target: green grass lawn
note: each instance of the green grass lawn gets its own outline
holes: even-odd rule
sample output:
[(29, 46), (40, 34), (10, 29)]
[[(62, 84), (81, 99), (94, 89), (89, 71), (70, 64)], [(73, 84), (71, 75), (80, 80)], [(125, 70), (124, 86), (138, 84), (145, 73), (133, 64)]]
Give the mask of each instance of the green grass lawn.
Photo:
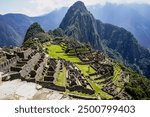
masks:
[(80, 59), (75, 56), (68, 56), (62, 49), (59, 45), (51, 45), (47, 46), (47, 47), (49, 51), (48, 51), (50, 56), (54, 58), (58, 59), (58, 57), (62, 58), (66, 60), (68, 60), (72, 62), (80, 62)]
[(63, 77), (63, 72), (61, 70), (58, 74), (57, 80), (56, 80), (55, 84), (61, 86), (65, 86), (64, 82), (63, 84), (64, 75)]
[(96, 72), (93, 68), (88, 65), (82, 65), (76, 64), (76, 65), (82, 72), (85, 76), (90, 76), (88, 75)]
[(106, 80), (104, 79), (99, 79), (94, 81), (98, 82), (102, 82)]
[(89, 77), (94, 80), (96, 78), (101, 77), (101, 75), (94, 75)]
[(66, 86), (66, 68), (64, 66), (63, 70), (60, 70), (58, 74), (58, 77), (55, 83), (57, 85), (62, 86)]
[(111, 99), (112, 97), (112, 96), (101, 90), (100, 86), (95, 83), (89, 79), (88, 80), (88, 81), (91, 85), (92, 87), (99, 96), (103, 99)]
[[(62, 49), (59, 45), (49, 45), (48, 47), (47, 45), (48, 51), (49, 49), (48, 54), (52, 57), (58, 59), (58, 57), (60, 57), (66, 60), (68, 60), (72, 62), (81, 62), (79, 58), (75, 56), (68, 56)], [(85, 76), (89, 76), (87, 75), (97, 72), (91, 67), (88, 66), (90, 65), (80, 65), (76, 64), (78, 68), (82, 71)]]

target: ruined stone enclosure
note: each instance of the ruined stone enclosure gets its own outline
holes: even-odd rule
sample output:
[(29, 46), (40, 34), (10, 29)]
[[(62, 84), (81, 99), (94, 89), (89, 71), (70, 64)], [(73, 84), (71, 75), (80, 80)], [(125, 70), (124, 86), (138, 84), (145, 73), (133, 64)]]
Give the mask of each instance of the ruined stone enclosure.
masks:
[(119, 65), (113, 65), (110, 60), (103, 55), (100, 51), (96, 51), (91, 49), (89, 45), (79, 43), (78, 41), (72, 40), (63, 39), (56, 42), (55, 41), (51, 43), (49, 42), (43, 44), (43, 50), (38, 51), (37, 49), (21, 47), (21, 48), (16, 47), (4, 48), (0, 48), (0, 72), (2, 72), (2, 82), (6, 82), (9, 80), (20, 79), (23, 81), (31, 82), (39, 84), (42, 88), (46, 88), (57, 91), (66, 95), (74, 98), (87, 99), (131, 99), (131, 96), (126, 93), (123, 88), (124, 84), (128, 81), (128, 77), (126, 73), (122, 71)]

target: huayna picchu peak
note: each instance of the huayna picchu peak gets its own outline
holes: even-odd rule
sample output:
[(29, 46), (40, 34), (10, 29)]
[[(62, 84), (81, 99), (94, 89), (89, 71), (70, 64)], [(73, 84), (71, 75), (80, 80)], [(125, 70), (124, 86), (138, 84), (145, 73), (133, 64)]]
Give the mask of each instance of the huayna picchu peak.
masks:
[[(150, 52), (146, 49), (140, 46), (132, 33), (121, 27), (115, 26), (111, 24), (104, 23), (99, 20), (95, 19), (93, 15), (89, 12), (83, 2), (78, 1), (69, 8), (60, 25), (57, 29), (51, 29), (47, 32), (43, 30), (41, 25), (36, 22), (32, 24), (28, 28), (21, 47), (4, 47), (0, 48), (0, 89), (4, 86), (9, 89), (3, 89), (3, 92), (0, 92), (0, 99), (59, 99), (61, 100), (68, 99), (72, 100), (77, 99), (83, 99), (98, 100), (102, 99), (107, 100), (121, 100), (144, 99), (150, 99), (150, 79)], [(21, 92), (18, 88), (29, 93), (26, 95)]]
[(87, 11), (87, 9), (83, 2), (81, 1), (79, 1), (75, 3), (69, 8), (73, 11), (75, 11), (77, 9), (80, 11)]
[[(82, 2), (78, 2), (71, 6), (61, 23), (60, 26), (65, 32), (66, 35), (71, 36), (72, 36), (82, 42), (88, 43), (95, 49), (100, 50), (110, 57), (116, 59), (120, 61), (126, 65), (131, 67), (140, 73), (144, 74), (145, 75), (150, 78), (150, 71), (149, 73), (150, 67), (150, 52), (146, 49), (140, 46), (134, 36), (129, 32), (123, 28), (118, 27), (110, 24), (103, 23), (99, 20), (96, 20), (92, 14), (87, 10)], [(82, 4), (77, 7), (76, 8), (77, 4)]]
[(100, 38), (98, 34), (97, 29), (96, 30), (97, 26), (96, 21), (93, 16), (86, 8), (84, 4), (85, 3), (83, 3), (79, 1), (79, 2), (76, 3), (72, 6), (70, 8), (66, 14), (64, 18), (59, 27), (63, 29), (68, 36), (72, 36), (81, 41), (82, 42), (88, 42), (86, 43), (90, 42), (90, 43), (93, 47), (98, 49), (99, 47), (100, 49), (100, 44), (99, 40)]

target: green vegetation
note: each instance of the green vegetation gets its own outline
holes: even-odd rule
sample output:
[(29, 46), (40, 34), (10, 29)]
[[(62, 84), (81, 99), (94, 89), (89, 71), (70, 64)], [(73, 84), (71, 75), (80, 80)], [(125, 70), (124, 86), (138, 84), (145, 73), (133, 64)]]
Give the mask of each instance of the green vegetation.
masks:
[(56, 80), (55, 84), (61, 86), (65, 86), (63, 79), (64, 80), (63, 72), (61, 70), (58, 74), (57, 80)]
[(26, 47), (34, 46), (35, 45), (35, 41), (31, 40), (33, 39), (29, 39), (27, 40), (22, 44)]
[(125, 91), (129, 93), (134, 99), (148, 99), (150, 96), (150, 81), (145, 77), (138, 74), (134, 72), (133, 71), (130, 75), (130, 77), (129, 82), (125, 84)]
[(64, 66), (63, 70), (60, 70), (58, 74), (57, 80), (56, 80), (55, 84), (61, 86), (66, 86), (66, 68)]
[(53, 30), (53, 32), (49, 31), (49, 34), (52, 34), (57, 37), (63, 37), (65, 35), (64, 31), (60, 28), (56, 28), (58, 29)]
[(76, 64), (76, 65), (82, 72), (85, 76), (89, 76), (89, 74), (92, 74), (96, 72), (93, 68), (88, 65), (82, 65)]
[(37, 22), (36, 22), (32, 24), (28, 29), (25, 36), (24, 42), (28, 40), (30, 38), (34, 38), (35, 35), (39, 33), (44, 33), (44, 31), (41, 27)]
[(80, 59), (74, 56), (69, 56), (63, 51), (65, 50), (62, 50), (61, 46), (57, 45), (50, 45), (46, 47), (46, 49), (47, 47), (49, 51), (49, 55), (54, 58), (58, 59), (59, 57), (64, 59), (67, 60), (71, 61), (72, 62), (80, 62)]
[(112, 79), (115, 85), (117, 86), (121, 86), (121, 85), (118, 81), (120, 80), (120, 76), (122, 72), (122, 70), (119, 65), (115, 64), (113, 67), (114, 73), (113, 74), (113, 78)]
[(126, 72), (126, 74), (128, 74), (127, 78), (128, 82), (126, 82), (124, 88), (127, 93), (131, 95), (134, 99), (139, 99), (137, 100), (144, 99), (150, 99), (149, 96), (150, 98), (150, 80), (148, 79), (144, 76), (140, 75), (132, 70), (131, 68), (126, 67), (122, 64), (119, 64), (122, 70)]
[(67, 71), (66, 67), (64, 67), (63, 70), (63, 81), (62, 81), (64, 85), (65, 87), (66, 85), (67, 80), (66, 79), (67, 75), (66, 77)]
[(71, 91), (67, 90), (66, 92), (72, 94), (73, 94), (84, 97), (96, 97), (95, 93), (94, 95), (93, 93), (92, 95), (80, 92), (76, 91)]
[(100, 86), (95, 83), (92, 81), (88, 79), (88, 81), (97, 94), (102, 98), (100, 99), (112, 99), (112, 96), (101, 90)]
[(88, 51), (90, 49), (83, 47), (85, 48), (77, 48), (77, 51), (81, 51), (80, 52), (84, 51)]
[(42, 43), (51, 41), (51, 37), (46, 33), (41, 32), (41, 33), (36, 34), (34, 37), (36, 38)]
[[(127, 93), (131, 95), (134, 99), (148, 99), (146, 98), (150, 97), (150, 81), (144, 77), (139, 75), (131, 70), (131, 69), (125, 67), (117, 62), (116, 62), (113, 67), (113, 71), (114, 70), (112, 79), (115, 85), (118, 86), (117, 91), (120, 91), (122, 87), (124, 88)], [(58, 57), (59, 57), (77, 64), (74, 64), (79, 68), (84, 75), (85, 76), (87, 76), (96, 72), (95, 70), (88, 65), (82, 65), (75, 62), (81, 62), (79, 58), (74, 55), (70, 55), (75, 52), (72, 50), (69, 51), (68, 54), (66, 53), (65, 52), (62, 48), (67, 48), (67, 44), (66, 46), (65, 43), (59, 43), (62, 45), (44, 45), (49, 55), (54, 58), (58, 59)], [(79, 96), (91, 97), (100, 96), (102, 100), (103, 99), (112, 99), (113, 97), (105, 92), (101, 90), (102, 86), (105, 86), (105, 84), (99, 85), (95, 83), (97, 82), (101, 82), (105, 79), (97, 80), (95, 82), (91, 81), (93, 80), (87, 79), (90, 84), (95, 91), (96, 92), (95, 94), (97, 95), (93, 95), (85, 94), (80, 92), (74, 91), (72, 92), (68, 91), (65, 93), (75, 94)], [(58, 74), (58, 77), (56, 81), (56, 84), (60, 86), (65, 86), (67, 85), (66, 80), (66, 74), (62, 74), (65, 73), (66, 73), (61, 70)], [(127, 79), (125, 84), (121, 81), (120, 76), (122, 73), (123, 71), (126, 75), (126, 77)], [(97, 76), (93, 76), (92, 79), (93, 79)], [(66, 69), (65, 70), (66, 72)]]

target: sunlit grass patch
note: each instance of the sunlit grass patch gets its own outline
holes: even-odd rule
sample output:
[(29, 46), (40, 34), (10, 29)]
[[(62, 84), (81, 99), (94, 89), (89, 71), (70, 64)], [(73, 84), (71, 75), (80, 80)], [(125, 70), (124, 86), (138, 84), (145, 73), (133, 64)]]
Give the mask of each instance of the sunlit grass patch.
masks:
[(87, 65), (82, 65), (76, 64), (76, 65), (82, 72), (85, 76), (89, 76), (87, 75), (92, 74), (96, 72), (91, 66)]
[(88, 80), (88, 81), (97, 94), (103, 99), (111, 99), (112, 97), (112, 96), (101, 90), (101, 87), (89, 79)]
[(80, 59), (75, 56), (69, 56), (63, 51), (65, 50), (62, 50), (61, 46), (57, 45), (49, 45), (51, 46), (47, 46), (48, 50), (48, 54), (52, 57), (58, 59), (59, 57), (72, 62), (80, 62)]

